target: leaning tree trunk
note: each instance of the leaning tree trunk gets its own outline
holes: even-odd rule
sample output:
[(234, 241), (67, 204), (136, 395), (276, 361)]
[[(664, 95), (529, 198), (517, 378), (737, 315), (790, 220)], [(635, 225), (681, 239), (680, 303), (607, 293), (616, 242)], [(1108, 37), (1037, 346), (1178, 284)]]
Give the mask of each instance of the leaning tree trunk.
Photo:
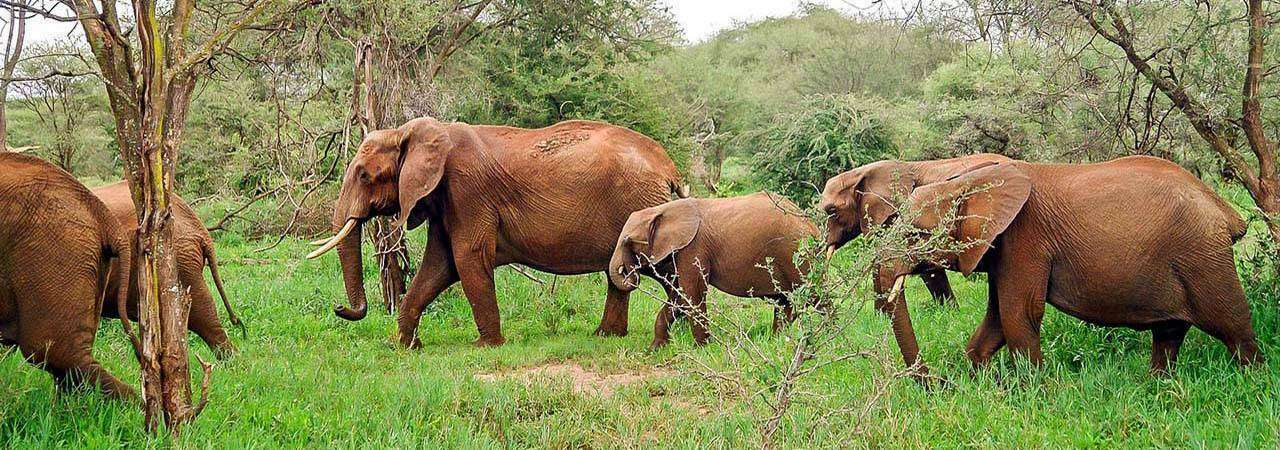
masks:
[[(388, 313), (394, 312), (406, 290), (406, 281), (411, 271), (409, 254), (403, 228), (397, 227), (394, 218), (379, 217), (369, 221), (372, 225), (369, 235), (375, 249), (375, 256), (379, 269), (379, 276), (384, 307)], [(358, 41), (356, 45), (355, 77), (352, 100), (356, 118), (360, 122), (362, 130), (365, 134), (386, 125), (388, 113), (385, 103), (381, 101), (374, 88), (386, 88), (385, 83), (376, 82), (375, 63), (385, 69), (379, 62), (387, 59), (379, 54), (370, 40), (366, 38)]]

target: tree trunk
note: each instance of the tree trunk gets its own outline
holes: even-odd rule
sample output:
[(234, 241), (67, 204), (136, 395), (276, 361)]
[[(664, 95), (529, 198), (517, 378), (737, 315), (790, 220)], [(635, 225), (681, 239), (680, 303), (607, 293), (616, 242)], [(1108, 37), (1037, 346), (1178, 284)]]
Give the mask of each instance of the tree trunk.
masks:
[[(381, 286), (384, 307), (388, 313), (394, 312), (406, 290), (406, 280), (411, 272), (409, 255), (403, 229), (396, 227), (393, 218), (380, 217), (370, 221), (373, 225), (369, 238), (374, 245), (376, 259), (380, 272), (379, 280)], [(382, 85), (376, 81), (375, 66), (384, 67), (386, 57), (375, 50), (369, 39), (365, 38), (358, 41), (356, 45), (355, 78), (353, 89), (353, 105), (364, 134), (381, 128), (389, 115), (386, 103), (381, 101), (373, 89)]]
[(8, 152), (7, 135), (7, 93), (8, 83), (3, 83), (0, 87), (0, 152)]

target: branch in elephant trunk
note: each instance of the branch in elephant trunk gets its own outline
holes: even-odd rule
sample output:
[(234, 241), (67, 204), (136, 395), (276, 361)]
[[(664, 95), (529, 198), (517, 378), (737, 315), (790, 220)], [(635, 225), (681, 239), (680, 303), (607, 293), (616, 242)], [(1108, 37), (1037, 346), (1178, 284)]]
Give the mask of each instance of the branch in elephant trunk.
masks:
[(375, 219), (372, 240), (375, 246), (375, 256), (379, 269), (379, 278), (385, 310), (389, 313), (393, 313), (401, 298), (406, 292), (406, 282), (408, 275), (412, 270), (409, 258), (408, 246), (403, 227), (397, 226), (398, 222), (394, 217)]

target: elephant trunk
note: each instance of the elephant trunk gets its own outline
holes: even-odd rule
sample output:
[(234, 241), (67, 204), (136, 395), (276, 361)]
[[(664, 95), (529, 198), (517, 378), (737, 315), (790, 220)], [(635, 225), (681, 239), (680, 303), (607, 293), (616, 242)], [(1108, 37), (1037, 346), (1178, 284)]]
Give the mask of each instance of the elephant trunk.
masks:
[(350, 321), (355, 321), (363, 319), (367, 312), (366, 294), (363, 282), (363, 265), (361, 249), (362, 224), (355, 219), (350, 219), (346, 225), (353, 228), (344, 236), (338, 235), (337, 249), (343, 273), (343, 280), (350, 307), (341, 305), (335, 306), (334, 311), (337, 316)]
[(876, 286), (877, 295), (883, 294), (886, 287), (892, 286), (888, 293), (888, 297), (883, 300), (877, 302), (877, 309), (889, 316), (894, 334), (905, 364), (917, 377), (927, 373), (927, 368), (919, 359), (919, 348), (908, 310), (907, 304), (903, 290), (907, 275), (887, 276), (882, 275), (877, 277)]
[(619, 244), (615, 249), (608, 267), (608, 276), (611, 284), (619, 290), (625, 292), (630, 292), (637, 288), (639, 284), (639, 276), (634, 265), (635, 257), (626, 242)]

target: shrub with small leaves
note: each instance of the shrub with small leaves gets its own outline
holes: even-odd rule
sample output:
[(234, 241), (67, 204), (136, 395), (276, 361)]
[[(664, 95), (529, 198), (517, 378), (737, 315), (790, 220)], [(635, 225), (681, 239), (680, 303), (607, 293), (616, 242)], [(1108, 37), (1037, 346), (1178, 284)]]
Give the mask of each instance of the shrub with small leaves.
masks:
[(768, 127), (761, 131), (757, 141), (760, 148), (756, 155), (756, 172), (768, 188), (786, 195), (800, 205), (810, 205), (827, 179), (837, 174), (868, 163), (894, 156), (897, 152), (890, 129), (886, 126), (879, 112), (889, 109), (881, 100), (863, 98), (852, 95), (815, 95), (805, 99), (796, 110), (778, 115)]

